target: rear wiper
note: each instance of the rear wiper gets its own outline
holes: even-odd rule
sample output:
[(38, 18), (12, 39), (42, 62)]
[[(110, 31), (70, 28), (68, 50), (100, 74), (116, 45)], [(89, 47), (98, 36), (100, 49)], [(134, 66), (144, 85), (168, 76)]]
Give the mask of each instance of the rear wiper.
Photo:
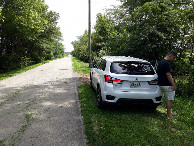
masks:
[(120, 74), (131, 74), (131, 72), (123, 72)]

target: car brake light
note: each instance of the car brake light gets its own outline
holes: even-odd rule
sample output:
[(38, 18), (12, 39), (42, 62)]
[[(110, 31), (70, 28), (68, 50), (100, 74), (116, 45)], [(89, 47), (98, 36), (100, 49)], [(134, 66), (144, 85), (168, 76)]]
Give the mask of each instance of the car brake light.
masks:
[(122, 80), (115, 78), (114, 78), (109, 75), (105, 75), (105, 82), (109, 83), (113, 83), (113, 81), (116, 82), (122, 81)]
[(158, 85), (159, 81), (157, 80), (151, 80), (153, 81), (148, 81), (149, 85)]

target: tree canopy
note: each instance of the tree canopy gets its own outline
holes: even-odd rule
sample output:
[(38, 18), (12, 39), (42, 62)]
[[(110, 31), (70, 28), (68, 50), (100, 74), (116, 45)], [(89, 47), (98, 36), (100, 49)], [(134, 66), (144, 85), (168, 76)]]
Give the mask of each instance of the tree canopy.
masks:
[(61, 42), (62, 39), (62, 35), (59, 28), (57, 26), (57, 21), (60, 15), (52, 11), (48, 11), (48, 7), (43, 0), (1, 0), (0, 3), (0, 70), (3, 71), (15, 69), (35, 63), (38, 63), (45, 60), (61, 57), (64, 55), (64, 47)]
[[(106, 14), (98, 14), (96, 24), (94, 27), (94, 31), (92, 34), (92, 50), (93, 56), (108, 55), (121, 55), (137, 57), (151, 61), (154, 60), (159, 60), (170, 50), (174, 50), (179, 54), (179, 58), (181, 58), (187, 54), (190, 53), (188, 57), (192, 58), (193, 46), (193, 20), (194, 14), (193, 10), (194, 2), (190, 0), (181, 1), (173, 0), (120, 0), (122, 4), (119, 6), (112, 9), (107, 10)], [(81, 56), (80, 53), (84, 52), (85, 55), (86, 51), (82, 51), (82, 46), (74, 48), (74, 55)], [(85, 33), (83, 37), (87, 38), (87, 33)], [(81, 49), (81, 50), (76, 53), (75, 53), (77, 49)], [(85, 48), (87, 48), (87, 43), (85, 43)]]

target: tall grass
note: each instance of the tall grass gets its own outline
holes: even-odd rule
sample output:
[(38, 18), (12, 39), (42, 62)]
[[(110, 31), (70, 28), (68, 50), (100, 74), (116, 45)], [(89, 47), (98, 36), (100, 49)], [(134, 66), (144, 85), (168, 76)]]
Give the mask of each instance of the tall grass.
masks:
[(89, 74), (90, 72), (89, 63), (84, 63), (86, 62), (81, 61), (78, 59), (74, 57), (72, 57), (73, 67), (73, 71), (76, 72), (82, 73), (85, 74)]

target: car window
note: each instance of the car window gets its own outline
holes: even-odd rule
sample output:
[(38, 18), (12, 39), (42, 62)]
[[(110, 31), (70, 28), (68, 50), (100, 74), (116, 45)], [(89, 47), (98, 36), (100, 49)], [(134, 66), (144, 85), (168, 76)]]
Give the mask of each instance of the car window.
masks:
[(100, 69), (102, 69), (104, 71), (106, 67), (106, 60), (103, 59), (100, 64)]
[(96, 63), (96, 68), (99, 69), (100, 68), (100, 64), (101, 60), (98, 60)]
[(115, 62), (111, 63), (110, 71), (111, 73), (120, 74), (138, 75), (154, 75), (155, 73), (153, 69), (153, 68), (150, 63), (134, 62)]
[(104, 71), (106, 67), (106, 60), (102, 59), (100, 59), (96, 64), (96, 68), (99, 69), (103, 70)]

